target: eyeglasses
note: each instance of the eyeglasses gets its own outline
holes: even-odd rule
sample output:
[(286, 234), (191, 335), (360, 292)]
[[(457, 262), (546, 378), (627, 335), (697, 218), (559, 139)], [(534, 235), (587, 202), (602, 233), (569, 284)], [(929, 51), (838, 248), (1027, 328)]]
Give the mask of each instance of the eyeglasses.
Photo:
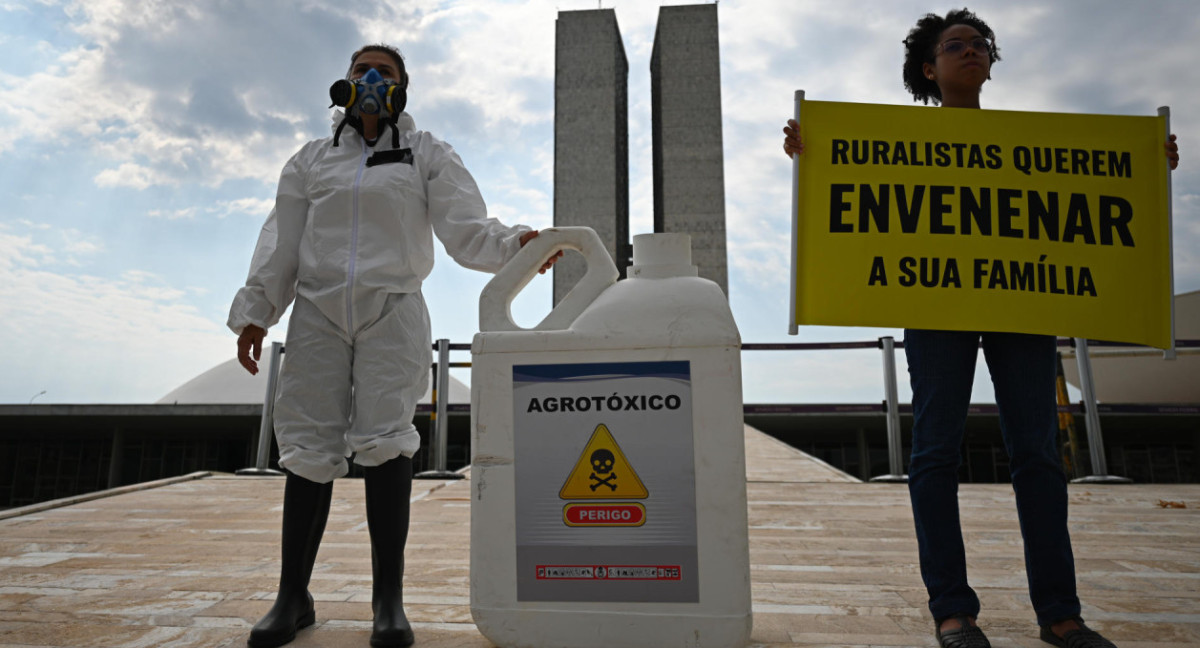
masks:
[(968, 47), (981, 54), (988, 54), (990, 50), (990, 41), (982, 37), (977, 37), (967, 41), (956, 39), (950, 39), (943, 42), (936, 47), (934, 51), (935, 56), (941, 53), (952, 55), (962, 54)]

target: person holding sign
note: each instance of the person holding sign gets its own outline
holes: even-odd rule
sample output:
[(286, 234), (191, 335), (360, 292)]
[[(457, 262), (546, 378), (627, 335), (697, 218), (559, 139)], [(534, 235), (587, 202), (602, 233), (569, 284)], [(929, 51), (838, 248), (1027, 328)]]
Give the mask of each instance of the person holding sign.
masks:
[[(909, 483), (922, 574), (940, 645), (949, 648), (985, 648), (991, 644), (975, 622), (980, 610), (979, 598), (969, 585), (957, 500), (961, 447), (980, 340), (993, 382), (1024, 542), (1029, 589), (1043, 641), (1056, 646), (1105, 648), (1114, 645), (1084, 624), (1076, 591), (1074, 561), (1067, 525), (1067, 482), (1056, 450), (1056, 344), (1054, 336), (1014, 333), (907, 329), (904, 340), (913, 395), (914, 424)], [(907, 34), (903, 81), (915, 100), (951, 108), (980, 108), (980, 92), (999, 56), (991, 27), (967, 9), (951, 11), (944, 17), (927, 13)], [(789, 119), (783, 146), (789, 157), (805, 151), (797, 122)], [(1178, 165), (1178, 149), (1172, 134), (1165, 145), (1171, 169)]]

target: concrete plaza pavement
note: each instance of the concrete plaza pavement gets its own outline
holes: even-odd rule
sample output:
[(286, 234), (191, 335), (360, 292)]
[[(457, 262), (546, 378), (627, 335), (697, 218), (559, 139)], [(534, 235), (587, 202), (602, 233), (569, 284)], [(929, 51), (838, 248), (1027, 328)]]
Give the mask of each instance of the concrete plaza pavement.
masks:
[[(271, 605), (278, 576), (278, 548), (283, 479), (201, 474), (0, 513), (0, 648), (33, 647), (174, 648), (243, 646), (250, 627)], [(864, 483), (751, 428), (746, 429), (754, 646), (936, 646), (919, 573), (906, 486)], [(1180, 648), (1200, 645), (1200, 485), (1071, 485), (1071, 524), (1084, 617), (1123, 648)], [(471, 622), (468, 583), (470, 476), (462, 481), (415, 482), (407, 557), (406, 608), (421, 648), (490, 647)], [(959, 492), (972, 581), (985, 607), (980, 620), (996, 647), (1041, 647), (1026, 593), (1021, 543), (1010, 485), (964, 485)], [(337, 481), (331, 514), (310, 587), (317, 601), (317, 625), (298, 634), (295, 648), (367, 646), (370, 629), (370, 552), (360, 480)]]

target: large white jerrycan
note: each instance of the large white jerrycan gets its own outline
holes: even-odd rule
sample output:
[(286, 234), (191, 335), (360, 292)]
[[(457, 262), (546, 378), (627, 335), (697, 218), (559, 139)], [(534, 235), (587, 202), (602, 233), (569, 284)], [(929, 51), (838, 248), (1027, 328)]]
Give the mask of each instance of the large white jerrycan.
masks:
[[(739, 335), (724, 294), (715, 283), (697, 277), (686, 234), (637, 235), (629, 278), (619, 282), (611, 260), (593, 230), (575, 227), (543, 230), (485, 287), (480, 300), (480, 330), (472, 344), (471, 613), (483, 635), (501, 648), (584, 648), (741, 647), (750, 639), (751, 613)], [(532, 330), (513, 324), (508, 306), (549, 255), (562, 248), (580, 251), (588, 262), (588, 272), (571, 293)]]

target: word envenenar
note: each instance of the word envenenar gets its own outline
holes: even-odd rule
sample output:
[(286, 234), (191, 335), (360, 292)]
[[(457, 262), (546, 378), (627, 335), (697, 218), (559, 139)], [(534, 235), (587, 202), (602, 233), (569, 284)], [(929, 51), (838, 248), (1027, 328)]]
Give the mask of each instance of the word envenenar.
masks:
[(1122, 246), (1135, 247), (1130, 225), (1134, 215), (1132, 204), (1123, 197), (1077, 193), (1062, 196), (1057, 192), (999, 188), (958, 187), (944, 185), (862, 184), (832, 184), (830, 190), (829, 233), (891, 233), (895, 224), (901, 233), (957, 234), (1008, 237), (1110, 246), (1119, 240)]

